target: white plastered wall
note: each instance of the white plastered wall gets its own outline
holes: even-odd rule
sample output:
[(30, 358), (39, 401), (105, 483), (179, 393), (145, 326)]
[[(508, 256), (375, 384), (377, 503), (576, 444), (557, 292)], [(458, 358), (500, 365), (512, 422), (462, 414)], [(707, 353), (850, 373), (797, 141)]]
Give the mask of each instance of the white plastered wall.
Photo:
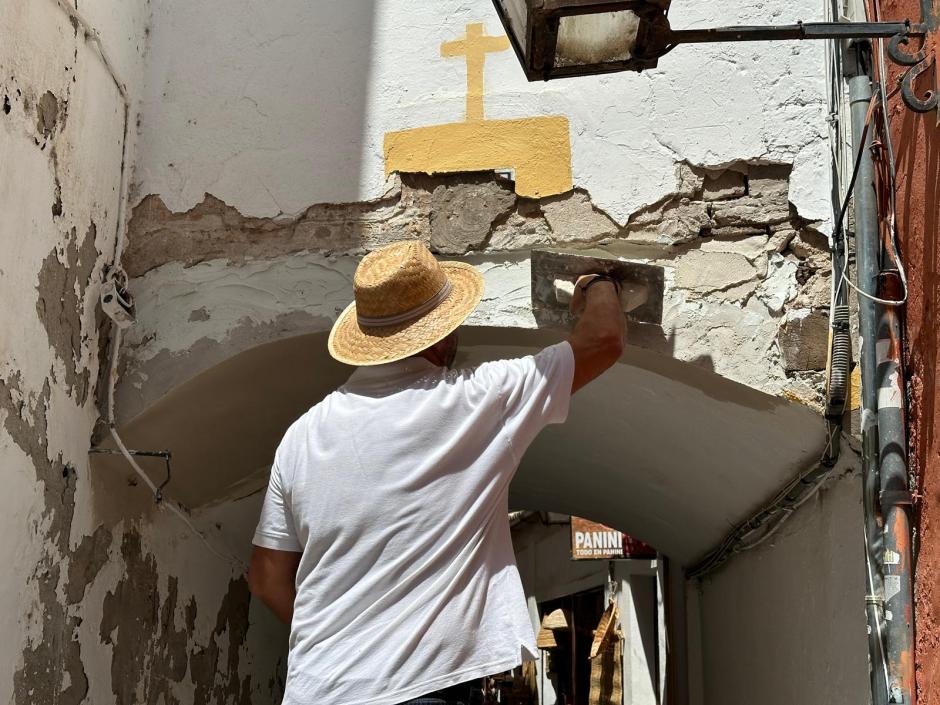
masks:
[(770, 705), (787, 705), (810, 700), (861, 704), (870, 702), (865, 607), (861, 482), (857, 455), (847, 447), (834, 480), (803, 507), (765, 544), (735, 557), (716, 572), (699, 581), (689, 581), (690, 686), (692, 705), (749, 705), (757, 701)]
[[(277, 652), (251, 653), (251, 639), (283, 641), (284, 635), (266, 614), (233, 612), (219, 627), (225, 595), (242, 570), (218, 559), (174, 518), (153, 510), (153, 502), (140, 487), (128, 487), (126, 475), (95, 475), (89, 463), (89, 448), (104, 389), (96, 382), (107, 354), (97, 308), (103, 267), (113, 260), (120, 205), (125, 103), (102, 57), (85, 38), (69, 1), (0, 2), (0, 213), (0, 462), (6, 480), (0, 501), (0, 558), (5, 568), (0, 584), (0, 700), (18, 705), (30, 703), (192, 702), (196, 688), (212, 686), (214, 702), (233, 701), (232, 682), (255, 701), (274, 700)], [(126, 156), (134, 155), (137, 110), (143, 81), (149, 2), (80, 2), (82, 17), (96, 30), (117, 77), (126, 89), (131, 123)], [(222, 674), (197, 684), (190, 655), (215, 654)], [(226, 670), (233, 633), (254, 624), (251, 638), (240, 641), (236, 668)], [(219, 506), (197, 521), (205, 532), (232, 518)], [(239, 685), (251, 673), (265, 673), (265, 679)], [(125, 550), (128, 541), (139, 540), (139, 554)]]
[[(483, 22), (489, 35), (503, 32), (489, 0), (385, 1), (288, 0), (262, 7), (248, 0), (167, 1), (155, 6), (136, 182), (138, 197), (157, 193), (174, 212), (188, 210), (210, 192), (247, 216), (294, 214), (315, 203), (361, 201), (379, 197), (384, 189), (383, 136), (390, 131), (460, 121), (464, 118), (465, 66), (461, 58), (441, 58), (440, 44), (463, 37), (467, 23)], [(650, 72), (528, 84), (511, 50), (487, 55), (485, 74), (486, 118), (560, 115), (569, 119), (574, 185), (589, 190), (596, 205), (622, 224), (632, 212), (676, 191), (674, 164), (681, 161), (713, 168), (740, 161), (794, 164), (790, 198), (805, 219), (826, 221), (830, 218), (828, 152), (825, 141), (825, 76), (821, 44), (762, 44), (682, 47), (661, 60), (659, 68)], [(675, 28), (821, 20), (824, 6), (817, 0), (785, 0), (770, 7), (760, 0), (726, 3), (675, 0), (669, 15)]]

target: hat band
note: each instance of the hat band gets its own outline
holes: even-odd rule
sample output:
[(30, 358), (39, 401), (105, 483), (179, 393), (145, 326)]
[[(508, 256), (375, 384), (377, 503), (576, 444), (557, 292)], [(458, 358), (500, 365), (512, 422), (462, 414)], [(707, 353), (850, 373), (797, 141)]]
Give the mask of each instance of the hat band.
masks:
[(357, 320), (360, 327), (381, 327), (397, 325), (422, 316), (435, 308), (449, 296), (453, 288), (451, 281), (445, 277), (445, 283), (439, 292), (425, 302), (414, 308), (405, 312), (388, 316), (374, 317), (362, 316), (357, 312)]

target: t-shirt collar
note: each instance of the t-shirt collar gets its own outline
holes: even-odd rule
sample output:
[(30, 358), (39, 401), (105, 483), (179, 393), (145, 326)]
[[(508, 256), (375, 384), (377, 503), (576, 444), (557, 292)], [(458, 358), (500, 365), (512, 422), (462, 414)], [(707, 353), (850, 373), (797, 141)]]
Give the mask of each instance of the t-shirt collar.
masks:
[(379, 365), (358, 367), (349, 378), (346, 386), (365, 384), (369, 385), (376, 384), (388, 383), (401, 378), (431, 371), (439, 367), (422, 357), (411, 357), (398, 361)]

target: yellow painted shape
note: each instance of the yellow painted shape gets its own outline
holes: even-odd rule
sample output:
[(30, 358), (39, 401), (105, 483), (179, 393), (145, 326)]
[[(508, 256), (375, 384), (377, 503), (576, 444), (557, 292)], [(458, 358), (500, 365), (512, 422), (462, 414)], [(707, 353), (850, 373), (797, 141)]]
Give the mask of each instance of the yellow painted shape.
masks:
[(463, 39), (446, 42), (441, 45), (441, 57), (465, 56), (467, 65), (466, 80), (466, 121), (484, 120), (484, 66), (486, 53), (505, 51), (510, 47), (508, 37), (504, 36), (485, 36), (483, 23), (466, 24), (466, 34)]
[(516, 192), (521, 196), (539, 198), (563, 193), (572, 189), (571, 156), (568, 119), (561, 116), (544, 116), (507, 120), (490, 120), (436, 125), (386, 133), (384, 141), (384, 151), (386, 175), (395, 172), (447, 173), (452, 172), (510, 169), (515, 171)]

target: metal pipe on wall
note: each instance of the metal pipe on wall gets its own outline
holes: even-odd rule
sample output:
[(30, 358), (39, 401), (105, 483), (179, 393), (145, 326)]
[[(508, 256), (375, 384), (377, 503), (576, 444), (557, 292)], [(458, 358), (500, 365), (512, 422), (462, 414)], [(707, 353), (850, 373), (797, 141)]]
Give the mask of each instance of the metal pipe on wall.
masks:
[(859, 155), (858, 174), (854, 192), (857, 284), (861, 292), (858, 297), (860, 338), (859, 353), (861, 372), (861, 407), (864, 523), (866, 556), (868, 562), (866, 611), (868, 626), (871, 682), (873, 705), (884, 705), (889, 701), (883, 639), (884, 614), (882, 574), (879, 569), (882, 546), (881, 528), (879, 524), (876, 498), (880, 485), (878, 473), (877, 397), (875, 381), (876, 361), (874, 341), (876, 336), (876, 314), (874, 301), (863, 294), (876, 295), (879, 264), (879, 245), (877, 211), (874, 188), (874, 167), (871, 155), (871, 131), (867, 126), (873, 90), (870, 74), (871, 48), (867, 40), (853, 43), (850, 56), (845, 63), (848, 76), (853, 152)]
[[(885, 164), (883, 149), (874, 149), (871, 96), (873, 92), (871, 46), (865, 41), (854, 44), (854, 69), (849, 82), (854, 148), (860, 159), (854, 194), (860, 342), (865, 529), (869, 588), (867, 607), (873, 703), (916, 703), (913, 648), (913, 565), (911, 539), (912, 496), (909, 487), (900, 307), (906, 298), (899, 260), (894, 262), (900, 269), (888, 270), (883, 255), (890, 250), (897, 257), (893, 244), (893, 164)], [(876, 176), (876, 159), (880, 170)]]
[[(882, 563), (884, 595), (885, 635), (888, 670), (889, 703), (916, 703), (913, 644), (913, 576), (911, 534), (912, 497), (908, 482), (904, 379), (901, 362), (902, 346), (901, 319), (895, 306), (878, 305), (880, 310), (877, 341), (878, 419), (880, 493), (879, 497), (884, 527)], [(880, 294), (882, 298), (898, 299), (900, 288), (897, 274), (884, 272)]]

